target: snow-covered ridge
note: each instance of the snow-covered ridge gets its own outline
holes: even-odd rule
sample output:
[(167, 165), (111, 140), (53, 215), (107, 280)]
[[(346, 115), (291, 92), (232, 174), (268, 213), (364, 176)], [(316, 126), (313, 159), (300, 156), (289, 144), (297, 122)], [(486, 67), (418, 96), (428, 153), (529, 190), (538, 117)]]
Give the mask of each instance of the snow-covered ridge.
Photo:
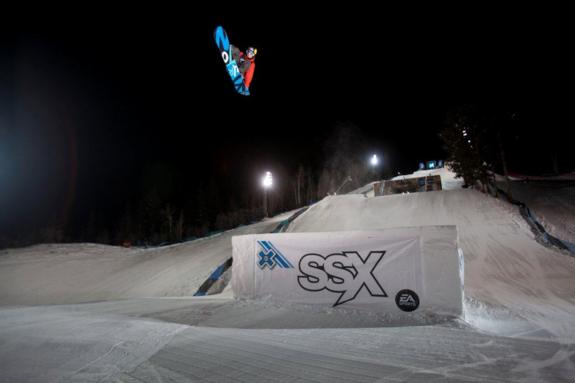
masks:
[(191, 296), (212, 272), (222, 263), (231, 256), (231, 237), (235, 235), (268, 232), (275, 228), (277, 224), (288, 217), (289, 212), (270, 219), (251, 225), (244, 226), (209, 237), (174, 245), (146, 249), (130, 248), (93, 244), (50, 244), (0, 251), (0, 305), (62, 304), (143, 297)]

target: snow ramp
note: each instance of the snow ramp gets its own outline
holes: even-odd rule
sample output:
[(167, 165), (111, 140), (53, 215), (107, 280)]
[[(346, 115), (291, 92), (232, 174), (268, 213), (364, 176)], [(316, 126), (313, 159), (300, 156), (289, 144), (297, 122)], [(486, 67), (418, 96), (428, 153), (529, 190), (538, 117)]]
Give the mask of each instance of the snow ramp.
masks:
[(271, 232), (292, 213), (286, 213), (251, 225), (244, 226), (208, 237), (169, 246), (148, 248), (126, 248), (94, 244), (47, 244), (18, 249), (11, 249), (0, 251), (0, 305), (29, 305), (64, 304), (145, 297), (173, 297), (192, 296), (211, 274), (215, 270), (232, 255), (231, 237), (235, 235)]
[(516, 207), (475, 190), (455, 189), (435, 192), (417, 193), (367, 198), (361, 195), (330, 196), (313, 206), (289, 225), (288, 232), (322, 232), (356, 230), (372, 230), (403, 227), (433, 225), (457, 225), (459, 239), (459, 245), (463, 251), (465, 266), (465, 320), (478, 328), (506, 335), (532, 335), (574, 340), (575, 334), (575, 258), (554, 248), (545, 247), (536, 241), (534, 235)]

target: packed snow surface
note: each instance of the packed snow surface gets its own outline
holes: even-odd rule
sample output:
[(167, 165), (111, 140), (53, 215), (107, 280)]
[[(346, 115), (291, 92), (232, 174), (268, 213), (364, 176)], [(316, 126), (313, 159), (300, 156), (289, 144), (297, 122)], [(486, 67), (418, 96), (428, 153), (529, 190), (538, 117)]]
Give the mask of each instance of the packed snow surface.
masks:
[(214, 235), (210, 237), (165, 247), (142, 249), (128, 249), (120, 247), (92, 244), (39, 245), (20, 249), (0, 251), (0, 304), (58, 304), (141, 297), (181, 296), (191, 296), (214, 270), (231, 256), (231, 236), (236, 235), (269, 232), (275, 228), (281, 220), (287, 218), (290, 214), (284, 214), (274, 218)]
[(537, 242), (515, 206), (473, 190), (458, 189), (456, 179), (444, 169), (440, 171), (445, 191), (366, 198), (361, 194), (326, 197), (294, 221), (287, 231), (296, 232), (374, 229), (424, 225), (458, 225), (459, 243), (465, 258), (465, 317), (458, 319), (434, 317), (414, 318), (413, 322), (396, 323), (392, 318), (343, 308), (321, 309), (307, 306), (233, 300), (229, 289), (215, 296), (190, 297), (211, 271), (231, 255), (231, 235), (271, 231), (288, 214), (204, 239), (167, 247), (147, 249), (127, 249), (89, 244), (47, 245), (0, 251), (0, 382), (51, 382), (66, 381), (89, 382), (160, 382), (164, 381), (255, 382), (411, 382), (423, 381), (484, 382), (572, 382), (575, 375), (575, 257)]

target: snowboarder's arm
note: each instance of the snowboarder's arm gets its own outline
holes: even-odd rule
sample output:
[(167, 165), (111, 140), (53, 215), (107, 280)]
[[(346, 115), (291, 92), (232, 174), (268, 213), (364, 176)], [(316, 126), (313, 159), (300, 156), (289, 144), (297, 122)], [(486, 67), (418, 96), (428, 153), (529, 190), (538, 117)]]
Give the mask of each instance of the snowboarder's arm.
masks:
[(237, 62), (240, 62), (240, 58), (243, 54), (240, 50), (240, 49), (235, 46), (231, 45), (232, 58)]

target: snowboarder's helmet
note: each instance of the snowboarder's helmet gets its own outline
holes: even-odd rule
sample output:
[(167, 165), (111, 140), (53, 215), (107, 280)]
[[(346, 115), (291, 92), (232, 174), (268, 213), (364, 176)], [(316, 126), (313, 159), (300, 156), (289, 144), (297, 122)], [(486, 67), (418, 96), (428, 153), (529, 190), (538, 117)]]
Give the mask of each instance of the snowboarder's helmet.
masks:
[(257, 49), (253, 47), (249, 47), (246, 51), (247, 54), (253, 57), (254, 56), (257, 54)]

